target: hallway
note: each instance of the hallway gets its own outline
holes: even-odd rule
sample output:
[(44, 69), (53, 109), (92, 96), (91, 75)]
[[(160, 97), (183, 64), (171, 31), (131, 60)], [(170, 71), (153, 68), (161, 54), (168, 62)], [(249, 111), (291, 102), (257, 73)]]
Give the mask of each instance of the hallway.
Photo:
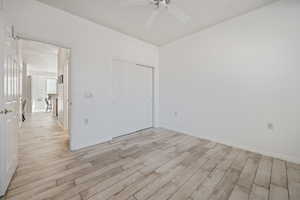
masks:
[(33, 169), (46, 168), (45, 164), (49, 163), (53, 160), (59, 159), (61, 157), (65, 155), (63, 154), (69, 153), (68, 146), (68, 136), (67, 132), (64, 132), (52, 115), (52, 113), (35, 113), (31, 115), (33, 116), (28, 116), (20, 132), (19, 137), (19, 167), (17, 173), (17, 177), (25, 169)]

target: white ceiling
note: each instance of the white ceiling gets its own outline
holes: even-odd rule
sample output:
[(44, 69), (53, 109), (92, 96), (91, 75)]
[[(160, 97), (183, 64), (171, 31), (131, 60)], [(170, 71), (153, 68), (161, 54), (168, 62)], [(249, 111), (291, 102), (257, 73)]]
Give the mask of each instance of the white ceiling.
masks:
[(21, 47), (22, 45), (22, 52), (23, 60), (27, 65), (27, 70), (30, 72), (40, 72), (57, 73), (57, 61), (58, 47), (42, 43), (32, 41), (22, 40)]
[[(208, 27), (222, 22), (225, 20), (238, 16), (276, 1), (278, 0), (171, 0), (171, 4), (173, 4), (185, 11), (185, 13), (192, 17), (192, 20), (187, 24), (183, 24), (168, 13), (162, 11), (159, 16), (158, 20), (155, 21), (151, 29), (147, 29), (144, 25), (154, 9), (150, 4), (145, 6), (124, 6), (121, 2), (126, 0), (37, 0), (52, 6), (64, 10), (73, 14), (90, 20), (94, 22), (148, 42), (160, 46), (176, 40), (187, 35), (197, 32)], [(139, 0), (142, 1), (150, 1), (148, 0)]]

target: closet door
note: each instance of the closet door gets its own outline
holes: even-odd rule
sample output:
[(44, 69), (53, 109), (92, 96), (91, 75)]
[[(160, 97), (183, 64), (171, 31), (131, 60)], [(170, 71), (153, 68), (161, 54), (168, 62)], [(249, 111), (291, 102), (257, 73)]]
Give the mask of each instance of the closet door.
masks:
[(113, 137), (115, 137), (131, 133), (140, 130), (152, 127), (153, 125), (153, 73), (152, 68), (140, 66), (135, 64), (126, 62), (118, 61), (113, 61), (112, 76), (113, 80), (112, 87), (113, 101), (114, 107), (113, 124), (115, 131)]

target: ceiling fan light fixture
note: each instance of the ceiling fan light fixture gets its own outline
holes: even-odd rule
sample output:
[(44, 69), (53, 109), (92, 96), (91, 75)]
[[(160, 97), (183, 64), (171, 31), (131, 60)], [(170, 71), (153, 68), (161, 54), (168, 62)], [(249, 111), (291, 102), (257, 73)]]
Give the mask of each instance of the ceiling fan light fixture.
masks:
[(159, 7), (164, 6), (166, 8), (168, 8), (169, 3), (170, 5), (171, 0), (152, 0), (152, 2), (157, 8), (161, 8)]
[(173, 16), (179, 21), (184, 24), (186, 24), (190, 21), (191, 17), (185, 14), (185, 12), (181, 9), (172, 3), (172, 0), (123, 0), (121, 1), (125, 1), (125, 5), (131, 4), (134, 5), (139, 5), (141, 4), (146, 6), (149, 5), (153, 8), (153, 10), (147, 21), (145, 25), (147, 29), (150, 29), (156, 19), (163, 10), (169, 13)]

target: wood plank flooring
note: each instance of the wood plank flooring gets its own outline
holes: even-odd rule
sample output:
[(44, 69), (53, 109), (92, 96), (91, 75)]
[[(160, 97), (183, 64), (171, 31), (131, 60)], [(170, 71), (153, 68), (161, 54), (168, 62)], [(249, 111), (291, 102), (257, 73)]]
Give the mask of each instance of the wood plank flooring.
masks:
[(36, 114), (27, 120), (20, 134), (19, 150), (20, 150), (19, 166), (10, 186), (7, 195), (2, 199), (9, 200), (106, 200), (238, 200), (300, 200), (300, 165), (279, 160), (205, 140), (182, 134), (162, 129), (155, 129), (145, 130), (135, 134), (115, 139), (111, 141), (73, 152), (68, 151), (68, 135), (61, 130), (52, 117), (47, 114)]

